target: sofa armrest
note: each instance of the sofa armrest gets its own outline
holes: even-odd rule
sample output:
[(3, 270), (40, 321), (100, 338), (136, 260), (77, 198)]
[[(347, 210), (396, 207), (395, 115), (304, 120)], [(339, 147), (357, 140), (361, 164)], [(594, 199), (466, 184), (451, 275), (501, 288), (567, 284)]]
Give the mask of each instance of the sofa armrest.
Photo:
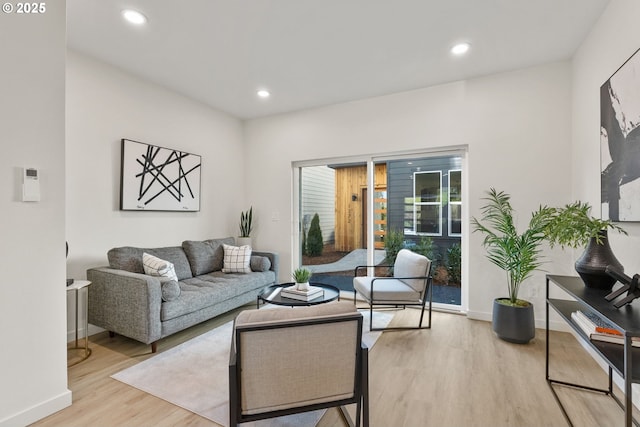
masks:
[(88, 319), (90, 323), (147, 344), (155, 342), (161, 338), (160, 312), (162, 300), (161, 282), (159, 278), (106, 267), (87, 269), (87, 279), (92, 282), (89, 291)]
[(274, 252), (262, 251), (252, 251), (252, 255), (268, 257), (271, 263), (270, 271), (274, 271), (275, 275), (275, 283), (278, 283), (279, 279), (279, 254)]

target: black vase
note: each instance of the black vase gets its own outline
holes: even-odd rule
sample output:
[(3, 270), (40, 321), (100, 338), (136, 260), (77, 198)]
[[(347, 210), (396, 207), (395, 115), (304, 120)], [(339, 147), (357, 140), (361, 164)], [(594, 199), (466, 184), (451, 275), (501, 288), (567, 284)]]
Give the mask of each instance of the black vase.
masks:
[(617, 280), (605, 273), (606, 266), (610, 266), (623, 273), (624, 268), (614, 255), (609, 244), (607, 230), (601, 230), (599, 233), (602, 244), (598, 243), (595, 237), (591, 238), (589, 243), (585, 251), (575, 264), (575, 268), (585, 284), (586, 287), (598, 289), (610, 290)]

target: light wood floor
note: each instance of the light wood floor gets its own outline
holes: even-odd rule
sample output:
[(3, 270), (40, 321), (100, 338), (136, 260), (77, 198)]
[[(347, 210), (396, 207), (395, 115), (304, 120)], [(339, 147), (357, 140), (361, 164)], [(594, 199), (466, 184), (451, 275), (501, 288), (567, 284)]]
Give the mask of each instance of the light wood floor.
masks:
[[(536, 338), (527, 345), (510, 344), (496, 338), (489, 323), (470, 320), (460, 315), (434, 312), (432, 330), (384, 332), (370, 353), (371, 425), (383, 427), (420, 426), (567, 426), (566, 422), (545, 380), (545, 330), (537, 330)], [(149, 347), (120, 336), (109, 338), (106, 332), (90, 337), (91, 357), (69, 369), (69, 387), (73, 393), (73, 405), (34, 424), (43, 427), (54, 426), (77, 427), (100, 426), (218, 426), (209, 420), (110, 378), (112, 374), (152, 356)], [(606, 374), (568, 333), (551, 332), (552, 364), (551, 374), (553, 378), (606, 387)], [(610, 397), (560, 386), (558, 390), (575, 426), (624, 426), (623, 413)], [(205, 332), (235, 317), (237, 310), (162, 340), (157, 347), (159, 353)], [(398, 312), (392, 322), (397, 324), (417, 323), (418, 310), (407, 309)], [(343, 425), (337, 411), (332, 409), (327, 412), (318, 425), (322, 427)]]

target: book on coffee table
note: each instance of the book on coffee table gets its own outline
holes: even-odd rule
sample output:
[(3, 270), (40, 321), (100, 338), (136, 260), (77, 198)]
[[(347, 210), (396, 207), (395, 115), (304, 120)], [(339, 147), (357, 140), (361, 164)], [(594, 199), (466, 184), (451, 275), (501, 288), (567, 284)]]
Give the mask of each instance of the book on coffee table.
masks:
[(302, 291), (297, 289), (296, 285), (283, 288), (281, 292), (281, 296), (287, 298), (305, 301), (309, 301), (317, 298), (322, 295), (323, 295), (324, 291), (322, 288), (314, 286), (309, 286), (308, 291)]

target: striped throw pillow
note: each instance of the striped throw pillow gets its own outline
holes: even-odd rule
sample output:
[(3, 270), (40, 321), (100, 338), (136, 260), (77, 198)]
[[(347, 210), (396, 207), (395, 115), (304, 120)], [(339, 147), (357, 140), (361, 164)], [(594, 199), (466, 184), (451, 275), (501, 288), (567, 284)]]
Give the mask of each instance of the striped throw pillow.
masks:
[(172, 280), (178, 281), (174, 266), (171, 262), (163, 260), (147, 253), (143, 253), (142, 261), (145, 274), (153, 276), (164, 277), (170, 278)]

